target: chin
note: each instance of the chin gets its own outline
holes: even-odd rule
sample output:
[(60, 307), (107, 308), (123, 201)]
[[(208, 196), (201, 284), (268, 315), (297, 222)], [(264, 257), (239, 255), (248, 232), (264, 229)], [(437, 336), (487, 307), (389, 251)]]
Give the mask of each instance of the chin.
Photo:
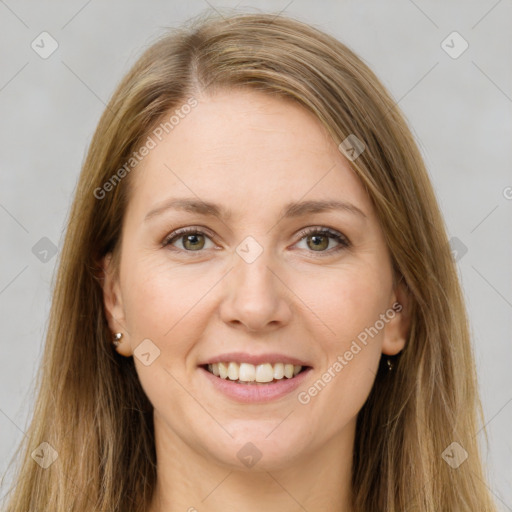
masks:
[(246, 429), (243, 435), (239, 434), (223, 443), (217, 443), (207, 451), (221, 464), (234, 471), (274, 471), (288, 468), (293, 466), (306, 448), (304, 436), (300, 436), (300, 431), (295, 425), (291, 436), (289, 429), (284, 429), (280, 432), (277, 431), (284, 426), (276, 427), (277, 423), (273, 422), (273, 427), (269, 429), (266, 421), (264, 427), (256, 428), (254, 430)]

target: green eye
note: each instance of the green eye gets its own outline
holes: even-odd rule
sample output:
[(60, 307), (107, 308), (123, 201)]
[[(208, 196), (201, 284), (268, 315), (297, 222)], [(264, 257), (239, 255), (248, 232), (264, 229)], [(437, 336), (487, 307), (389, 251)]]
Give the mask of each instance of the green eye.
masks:
[[(325, 253), (329, 255), (336, 252), (350, 247), (351, 243), (345, 236), (340, 233), (329, 228), (316, 227), (312, 228), (308, 228), (299, 233), (300, 238), (299, 243), (306, 239), (307, 248), (312, 252), (321, 254)], [(202, 252), (206, 245), (207, 240), (212, 241), (212, 236), (196, 228), (183, 228), (172, 233), (163, 241), (163, 246), (175, 246), (176, 251), (189, 252)], [(332, 240), (338, 243), (337, 247), (329, 249), (329, 245)], [(176, 246), (175, 243), (181, 239), (182, 248)]]
[(202, 249), (205, 244), (204, 236), (201, 234), (190, 234), (182, 236), (183, 242), (183, 246), (188, 250)]
[(191, 252), (195, 252), (199, 251), (204, 248), (205, 244), (205, 239), (209, 238), (206, 234), (199, 230), (192, 228), (185, 228), (171, 234), (164, 242), (164, 246), (172, 245), (178, 240), (182, 240), (182, 245), (185, 251)]
[[(350, 243), (344, 235), (328, 228), (308, 228), (300, 233), (301, 241), (307, 238), (307, 247), (314, 252), (320, 253), (327, 252), (330, 254), (333, 252), (344, 249), (350, 246)], [(331, 240), (338, 242), (339, 246), (327, 251), (327, 249)]]

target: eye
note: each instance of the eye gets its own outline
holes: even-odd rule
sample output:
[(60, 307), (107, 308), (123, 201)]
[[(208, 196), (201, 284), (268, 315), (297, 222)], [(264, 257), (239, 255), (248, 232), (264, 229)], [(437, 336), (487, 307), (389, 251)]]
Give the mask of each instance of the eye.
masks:
[[(350, 241), (342, 234), (329, 228), (321, 227), (313, 227), (302, 230), (299, 234), (301, 238), (299, 242), (306, 240), (307, 248), (312, 252), (320, 253), (319, 256), (323, 256), (323, 253), (331, 254), (347, 248), (351, 246)], [(206, 240), (211, 240), (214, 236), (195, 227), (188, 227), (172, 232), (162, 243), (163, 247), (173, 246), (173, 250), (189, 252), (200, 252), (205, 248)], [(327, 250), (332, 240), (338, 243), (338, 246)], [(175, 242), (181, 242), (181, 247), (174, 246)]]
[[(329, 228), (317, 227), (312, 227), (304, 230), (299, 233), (301, 237), (300, 243), (301, 242), (306, 239), (306, 245), (312, 252), (332, 254), (334, 252), (338, 252), (351, 246), (350, 241), (342, 234)], [(338, 243), (338, 246), (327, 250), (332, 240)]]
[(198, 229), (193, 227), (191, 228), (183, 228), (172, 233), (163, 241), (163, 247), (167, 246), (174, 245), (175, 241), (180, 241), (182, 246), (181, 248), (177, 248), (178, 250), (182, 249), (188, 252), (198, 252), (205, 248), (205, 239), (210, 239), (210, 236)]

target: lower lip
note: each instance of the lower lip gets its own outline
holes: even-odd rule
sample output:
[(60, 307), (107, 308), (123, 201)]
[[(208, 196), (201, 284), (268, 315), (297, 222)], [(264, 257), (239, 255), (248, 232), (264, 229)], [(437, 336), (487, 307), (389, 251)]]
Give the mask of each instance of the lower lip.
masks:
[(309, 368), (290, 379), (284, 378), (276, 382), (256, 384), (240, 384), (235, 381), (227, 379), (223, 379), (214, 375), (204, 368), (199, 366), (199, 368), (217, 390), (234, 400), (243, 403), (262, 403), (276, 400), (289, 394), (304, 382), (305, 379), (312, 368)]

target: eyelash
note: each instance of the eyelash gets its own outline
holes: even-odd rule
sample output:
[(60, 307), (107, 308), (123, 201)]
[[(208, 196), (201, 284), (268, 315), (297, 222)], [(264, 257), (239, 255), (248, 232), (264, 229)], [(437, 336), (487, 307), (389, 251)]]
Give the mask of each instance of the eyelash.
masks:
[[(311, 227), (305, 229), (298, 233), (300, 237), (299, 242), (308, 236), (313, 234), (326, 236), (337, 241), (340, 245), (336, 248), (324, 251), (319, 251), (315, 254), (316, 251), (309, 251), (317, 257), (322, 257), (325, 255), (331, 255), (345, 249), (350, 247), (351, 243), (347, 237), (336, 231), (329, 228), (321, 227)], [(188, 227), (182, 229), (176, 230), (166, 237), (162, 244), (163, 247), (171, 246), (174, 241), (188, 234), (197, 234), (204, 235), (211, 239), (216, 239), (213, 235), (208, 232), (192, 227)], [(200, 254), (203, 250), (195, 251), (190, 251), (174, 248), (172, 250), (189, 253), (196, 253)]]

